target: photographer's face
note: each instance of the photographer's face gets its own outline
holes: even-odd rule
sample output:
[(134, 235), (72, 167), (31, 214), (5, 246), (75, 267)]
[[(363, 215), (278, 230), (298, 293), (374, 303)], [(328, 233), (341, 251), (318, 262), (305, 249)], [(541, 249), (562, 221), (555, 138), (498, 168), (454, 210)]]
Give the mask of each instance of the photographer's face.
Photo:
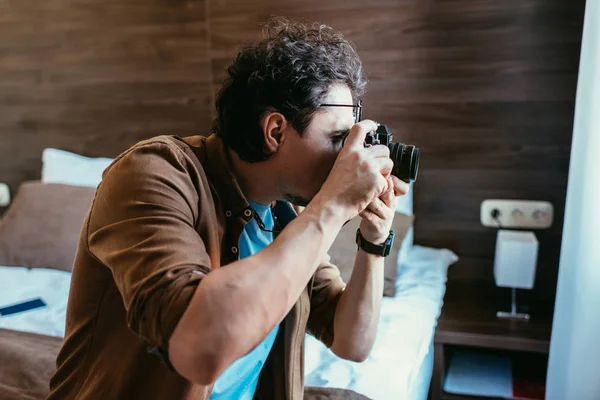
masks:
[[(287, 200), (298, 205), (305, 205), (316, 195), (327, 178), (343, 145), (344, 137), (354, 124), (353, 107), (325, 107), (313, 115), (312, 121), (302, 136), (297, 133), (289, 134), (280, 150), (280, 157), (282, 172), (280, 186)], [(333, 85), (323, 103), (348, 105), (353, 104), (351, 92), (345, 84)]]

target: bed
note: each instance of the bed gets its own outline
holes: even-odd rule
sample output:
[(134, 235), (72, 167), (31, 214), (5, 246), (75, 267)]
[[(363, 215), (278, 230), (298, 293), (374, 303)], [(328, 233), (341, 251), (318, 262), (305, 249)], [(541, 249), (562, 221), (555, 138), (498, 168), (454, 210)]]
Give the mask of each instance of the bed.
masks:
[(445, 287), (447, 267), (458, 259), (450, 250), (414, 246), (407, 260), (399, 264), (399, 275), (397, 281), (397, 293), (395, 297), (384, 297), (382, 305), (379, 330), (373, 350), (365, 362), (359, 364), (339, 359), (319, 342), (310, 336), (306, 336), (306, 385), (351, 389), (374, 400), (425, 400), (427, 397), (433, 364), (433, 336), (437, 319), (441, 309)]
[[(455, 258), (449, 252), (415, 246), (409, 260), (401, 266), (401, 274), (398, 280), (398, 296), (383, 299), (380, 328), (374, 350), (367, 360), (360, 365), (339, 359), (311, 336), (306, 336), (306, 386), (350, 389), (371, 399), (405, 399), (424, 400), (427, 395), (433, 362), (432, 337), (444, 290), (446, 264)], [(0, 319), (0, 395), (0, 399), (30, 398), (35, 399), (43, 398), (47, 392), (47, 383), (54, 366), (54, 359), (62, 341), (70, 276), (69, 272), (46, 269), (34, 269), (10, 267), (0, 267), (0, 305), (41, 296), (49, 305), (45, 308)]]
[[(30, 182), (21, 186), (18, 193), (29, 193), (10, 207), (26, 209), (17, 228), (8, 213), (5, 222), (0, 222), (0, 261), (3, 251), (11, 253), (20, 246), (31, 256), (14, 259), (5, 267), (0, 266), (0, 306), (41, 296), (48, 307), (0, 318), (0, 399), (40, 399), (46, 396), (50, 377), (54, 370), (54, 360), (62, 342), (70, 280), (70, 266), (74, 256), (69, 249), (75, 247), (81, 224), (102, 171), (111, 160), (94, 158), (92, 164), (76, 155), (51, 151), (47, 154), (41, 182)], [(307, 399), (319, 399), (426, 400), (433, 363), (432, 341), (435, 325), (441, 308), (448, 266), (458, 258), (448, 250), (427, 248), (412, 244), (412, 225), (403, 235), (402, 247), (396, 248), (390, 266), (386, 265), (386, 291), (393, 289), (394, 295), (383, 299), (380, 326), (373, 351), (364, 363), (352, 363), (338, 358), (311, 336), (306, 337), (305, 383), (307, 387)], [(412, 203), (409, 196), (397, 211), (412, 215)], [(66, 253), (57, 255), (57, 243), (68, 244)], [(43, 229), (34, 229), (41, 219), (46, 221)], [(10, 224), (9, 243), (2, 243)], [(394, 272), (393, 278), (387, 279), (387, 269)], [(355, 229), (350, 226), (346, 229), (353, 234)], [(347, 253), (342, 247), (340, 254)]]
[[(397, 399), (426, 400), (433, 362), (432, 343), (433, 332), (443, 297), (447, 264), (456, 258), (453, 254), (445, 250), (438, 250), (415, 246), (408, 260), (400, 266), (397, 297), (383, 299), (380, 327), (374, 349), (367, 360), (360, 364), (349, 362), (338, 358), (311, 336), (306, 336), (306, 356), (305, 373), (307, 386), (335, 389), (348, 389), (374, 400)], [(70, 272), (47, 269), (33, 269), (13, 267), (0, 267), (0, 304), (7, 304), (40, 296), (47, 302), (48, 307), (0, 319), (0, 399), (30, 398), (35, 399), (43, 398), (47, 392), (47, 382), (54, 368), (54, 359), (62, 341), (70, 277)]]

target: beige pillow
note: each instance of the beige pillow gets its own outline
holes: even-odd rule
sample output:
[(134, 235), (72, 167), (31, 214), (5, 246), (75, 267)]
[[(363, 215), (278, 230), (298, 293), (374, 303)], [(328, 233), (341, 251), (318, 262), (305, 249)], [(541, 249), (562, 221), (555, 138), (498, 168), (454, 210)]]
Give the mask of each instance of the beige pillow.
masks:
[(31, 268), (48, 268), (71, 271), (83, 222), (92, 202), (96, 188), (46, 183), (35, 181), (22, 184), (13, 202), (3, 217), (0, 227), (0, 266), (23, 266)]
[[(342, 277), (345, 282), (348, 282), (352, 271), (357, 250), (356, 240), (355, 242), (356, 231), (360, 225), (361, 217), (356, 217), (343, 226), (330, 249), (329, 254), (331, 258), (331, 262), (339, 268)], [(395, 239), (390, 254), (385, 258), (384, 265), (384, 296), (392, 297), (395, 296), (396, 289), (395, 285), (397, 273), (397, 259), (399, 250), (402, 242), (415, 217), (396, 212), (391, 229), (395, 231)]]

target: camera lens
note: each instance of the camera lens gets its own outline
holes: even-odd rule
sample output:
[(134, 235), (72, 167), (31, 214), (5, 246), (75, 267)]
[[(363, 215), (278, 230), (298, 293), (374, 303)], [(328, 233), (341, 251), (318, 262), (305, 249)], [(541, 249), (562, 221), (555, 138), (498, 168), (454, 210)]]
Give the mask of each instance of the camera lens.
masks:
[(407, 145), (400, 143), (390, 143), (388, 146), (390, 150), (390, 157), (394, 163), (394, 167), (392, 171), (392, 174), (405, 182), (410, 183), (416, 181), (418, 171), (419, 163), (420, 149), (412, 145)]

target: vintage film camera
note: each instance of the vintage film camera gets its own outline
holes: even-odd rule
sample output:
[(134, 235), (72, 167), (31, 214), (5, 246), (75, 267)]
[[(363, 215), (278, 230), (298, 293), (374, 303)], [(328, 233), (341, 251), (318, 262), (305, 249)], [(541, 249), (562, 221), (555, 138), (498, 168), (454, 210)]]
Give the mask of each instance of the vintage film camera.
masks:
[(379, 125), (376, 131), (372, 131), (367, 134), (365, 142), (365, 146), (370, 145), (386, 145), (390, 151), (390, 157), (394, 163), (392, 174), (405, 182), (410, 183), (416, 181), (418, 172), (419, 163), (420, 149), (415, 146), (396, 142), (393, 142), (393, 136), (388, 127), (384, 125)]

